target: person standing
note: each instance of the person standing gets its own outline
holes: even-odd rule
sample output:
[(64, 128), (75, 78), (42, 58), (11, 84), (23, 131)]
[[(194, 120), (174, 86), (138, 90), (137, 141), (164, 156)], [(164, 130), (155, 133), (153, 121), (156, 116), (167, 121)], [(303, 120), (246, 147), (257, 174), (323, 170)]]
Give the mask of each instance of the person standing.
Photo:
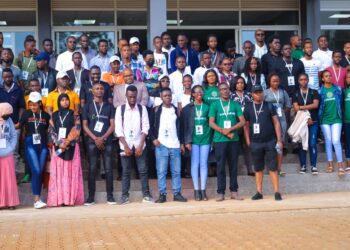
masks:
[[(209, 52), (205, 51), (201, 53), (201, 66), (196, 69), (193, 76), (193, 85), (202, 85), (203, 83), (203, 79), (204, 75), (207, 70), (212, 69), (211, 64), (211, 56)], [(213, 69), (217, 70), (216, 68)]]
[[(209, 106), (203, 102), (203, 87), (197, 85), (192, 88), (191, 95), (191, 103), (185, 106), (181, 115), (181, 133), (183, 138), (182, 143), (187, 150), (191, 152), (191, 173), (194, 189), (194, 197), (196, 201), (204, 200), (208, 200), (206, 192), (206, 185), (208, 174), (208, 162), (211, 140), (211, 130), (208, 117), (209, 113)], [(199, 181), (198, 176), (200, 176), (200, 188), (199, 185)]]
[(328, 163), (327, 170), (328, 173), (332, 173), (334, 171), (333, 160), (333, 152), (332, 147), (333, 145), (336, 156), (338, 168), (338, 175), (342, 177), (345, 173), (343, 166), (343, 157), (342, 148), (341, 144), (340, 139), (342, 128), (342, 121), (343, 117), (342, 110), (342, 91), (339, 86), (335, 85), (331, 82), (331, 72), (325, 69), (321, 74), (322, 86), (319, 91), (320, 103), (318, 115), (319, 115), (319, 120), (321, 125), (321, 129), (325, 139), (325, 143), (327, 159)]
[(342, 65), (340, 66), (347, 68), (348, 72), (350, 69), (350, 41), (348, 41), (344, 43), (344, 49), (343, 47), (344, 53), (344, 55), (340, 64)]
[(165, 31), (161, 34), (162, 46), (162, 51), (166, 57), (167, 63), (167, 69), (168, 74), (172, 73), (170, 60), (170, 56), (171, 52), (175, 49), (172, 45), (172, 39), (170, 33), (169, 33)]
[(146, 107), (139, 104), (137, 104), (137, 88), (131, 84), (126, 90), (126, 96), (127, 102), (121, 106), (118, 107), (116, 111), (115, 124), (115, 133), (119, 139), (119, 143), (121, 151), (121, 160), (123, 169), (122, 172), (122, 195), (119, 201), (121, 205), (129, 203), (130, 175), (134, 160), (136, 163), (141, 183), (143, 198), (143, 202), (153, 202), (153, 199), (150, 193), (148, 179), (147, 157), (146, 142), (145, 142), (150, 126)]
[(23, 89), (22, 75), (21, 68), (20, 70), (17, 66), (13, 65), (13, 61), (14, 57), (13, 52), (10, 48), (3, 48), (1, 54), (0, 60), (1, 64), (0, 71), (0, 86), (4, 85), (3, 84), (2, 73), (3, 69), (8, 68), (12, 70), (14, 81)]
[(159, 197), (156, 201), (156, 203), (162, 203), (166, 202), (166, 177), (169, 163), (170, 161), (170, 166), (172, 178), (172, 182), (173, 200), (180, 202), (187, 202), (187, 199), (182, 196), (181, 191), (181, 164), (180, 141), (180, 119), (177, 114), (177, 110), (175, 106), (171, 104), (172, 100), (172, 91), (168, 88), (163, 88), (161, 94), (162, 104), (153, 110), (150, 115), (150, 127), (149, 136), (155, 147), (156, 163)]
[(265, 166), (268, 168), (275, 194), (275, 200), (279, 201), (283, 199), (280, 193), (279, 184), (278, 169), (276, 160), (277, 156), (276, 151), (276, 144), (279, 148), (283, 148), (280, 124), (275, 110), (272, 105), (264, 101), (264, 91), (261, 85), (255, 85), (252, 89), (253, 102), (248, 103), (244, 111), (244, 116), (247, 121), (244, 128), (244, 132), (246, 143), (251, 149), (252, 153), (253, 163), (255, 170), (256, 187), (257, 193), (250, 199), (255, 200), (263, 199), (263, 181), (264, 173), (263, 173)]
[(19, 199), (18, 190), (16, 181), (15, 168), (15, 163), (13, 153), (15, 150), (17, 142), (17, 133), (11, 118), (10, 117), (13, 111), (12, 106), (8, 103), (0, 103), (0, 167), (0, 208), (6, 208), (13, 209), (20, 204)]
[(347, 70), (346, 68), (342, 67), (340, 63), (342, 59), (342, 55), (341, 51), (337, 50), (335, 50), (332, 54), (332, 62), (333, 60), (332, 66), (326, 68), (330, 73), (331, 71), (331, 82), (336, 85), (342, 88), (343, 89), (345, 89), (345, 84), (346, 80)]
[(144, 61), (142, 53), (140, 53), (140, 41), (138, 37), (131, 37), (129, 41), (129, 43), (131, 51), (131, 58), (143, 66), (144, 66)]
[(265, 33), (263, 30), (259, 29), (258, 28), (255, 32), (255, 41), (256, 41), (254, 46), (255, 48), (254, 53), (254, 57), (261, 59), (263, 58), (261, 57), (267, 53), (268, 53), (268, 49), (265, 43)]
[(69, 88), (74, 91), (77, 95), (80, 95), (80, 92), (83, 87), (90, 79), (90, 72), (89, 70), (82, 67), (82, 56), (81, 52), (75, 51), (77, 52), (73, 52), (72, 56), (72, 60), (74, 65), (74, 67), (66, 72), (71, 81), (70, 80), (69, 87)]
[(120, 73), (120, 63), (121, 61), (119, 57), (115, 55), (114, 55), (110, 57), (109, 62), (111, 70), (112, 71), (103, 74), (102, 76), (102, 80), (108, 83), (112, 89), (115, 85), (123, 84), (124, 82), (123, 75), (121, 71)]
[(265, 78), (261, 71), (262, 69), (261, 64), (259, 59), (255, 57), (251, 57), (246, 60), (243, 72), (241, 75), (244, 79), (246, 83), (246, 91), (251, 92), (252, 87), (256, 85), (261, 85), (265, 91), (266, 87), (266, 83)]
[(42, 42), (42, 44), (43, 52), (47, 53), (49, 56), (49, 67), (53, 69), (57, 68), (56, 67), (57, 55), (55, 51), (53, 49), (53, 43), (52, 39), (48, 38), (45, 38)]
[(239, 150), (239, 139), (238, 130), (244, 126), (245, 120), (240, 105), (230, 99), (230, 91), (229, 86), (225, 83), (220, 83), (218, 87), (219, 88), (220, 98), (219, 100), (211, 104), (209, 114), (209, 125), (214, 131), (214, 135), (213, 139), (215, 151), (215, 156), (217, 163), (217, 197), (216, 201), (222, 201), (225, 199), (226, 181), (226, 163), (228, 163), (230, 178), (230, 183), (231, 199), (240, 200), (244, 199), (238, 194), (237, 169)]
[(43, 208), (47, 206), (40, 198), (42, 186), (42, 179), (46, 164), (47, 157), (48, 153), (48, 147), (47, 149), (48, 142), (47, 133), (49, 125), (50, 115), (43, 110), (42, 100), (42, 96), (37, 92), (31, 92), (29, 96), (29, 109), (25, 110), (20, 120), (20, 124), (24, 127), (25, 145), (25, 151), (26, 163), (30, 165), (32, 180), (32, 192), (34, 196), (34, 208), (38, 209)]
[(346, 83), (346, 87), (344, 91), (344, 123), (343, 121), (344, 126), (345, 144), (345, 155), (347, 159), (347, 165), (345, 170), (348, 172), (350, 171), (350, 72), (347, 73)]
[(328, 49), (328, 40), (327, 36), (323, 35), (322, 35), (318, 37), (317, 41), (318, 45), (318, 49), (317, 50), (313, 52), (312, 57), (320, 61), (322, 66), (321, 70), (325, 70), (328, 67), (332, 65), (332, 51)]
[[(183, 55), (179, 55), (176, 59), (176, 70), (172, 70), (174, 72), (169, 75), (170, 81), (170, 87), (172, 91), (172, 92), (175, 96), (176, 97), (182, 94), (183, 92), (183, 83), (182, 85), (184, 75), (191, 75), (191, 71), (189, 66), (186, 66), (186, 59)], [(176, 105), (174, 106), (177, 106), (177, 100), (173, 100)]]
[(244, 42), (243, 45), (244, 56), (240, 57), (236, 59), (233, 65), (232, 70), (235, 74), (240, 75), (243, 73), (244, 68), (246, 60), (254, 55), (254, 46), (251, 41), (248, 40)]
[(121, 52), (123, 47), (125, 46), (129, 46), (129, 43), (127, 39), (122, 37), (118, 39), (118, 51), (115, 55), (121, 58), (122, 58)]
[(298, 59), (300, 60), (303, 56), (304, 58), (304, 53), (301, 47), (302, 47), (302, 40), (300, 36), (296, 34), (290, 37), (291, 50), (292, 48), (291, 57), (294, 59)]
[[(96, 50), (95, 50), (90, 47), (90, 43), (89, 36), (86, 34), (82, 34), (79, 39), (80, 49), (77, 51), (79, 52), (83, 55), (81, 56), (86, 58), (86, 64), (89, 65), (90, 65), (90, 61), (96, 56), (97, 56), (97, 54)], [(89, 69), (87, 66), (86, 69)]]
[(124, 45), (126, 46), (122, 47), (121, 54), (121, 60), (122, 58), (120, 69), (122, 72), (127, 68), (131, 69), (133, 72), (134, 80), (137, 81), (141, 81), (142, 74), (142, 70), (143, 68), (142, 64), (135, 60), (131, 57), (131, 50), (129, 45)]
[(182, 93), (178, 96), (176, 97), (178, 106), (178, 110), (179, 114), (181, 114), (183, 109), (186, 105), (190, 104), (191, 100), (190, 102), (191, 96), (192, 98), (191, 89), (193, 84), (193, 80), (191, 75), (185, 75), (183, 78), (183, 89)]
[(266, 80), (268, 76), (268, 75), (273, 72), (275, 71), (278, 60), (281, 58), (281, 52), (280, 54), (281, 49), (280, 38), (276, 35), (274, 35), (269, 38), (268, 42), (269, 46), (269, 52), (268, 52), (261, 57), (262, 71), (265, 77)]
[(167, 59), (165, 54), (166, 53), (162, 52), (162, 40), (160, 36), (155, 36), (153, 39), (153, 45), (155, 49), (154, 52), (154, 66), (159, 68), (162, 70), (163, 74), (168, 75), (167, 63)]
[(110, 56), (108, 54), (108, 41), (105, 39), (100, 39), (98, 42), (98, 54), (90, 60), (89, 67), (90, 68), (95, 65), (98, 66), (99, 66), (100, 69), (102, 74), (109, 72), (111, 69), (109, 63)]
[(227, 40), (225, 44), (225, 57), (230, 59), (231, 65), (232, 66), (237, 58), (241, 57), (244, 55), (237, 53), (236, 52), (236, 42), (233, 40)]
[(112, 160), (112, 150), (113, 148), (112, 139), (115, 126), (115, 110), (111, 103), (103, 101), (104, 91), (104, 85), (100, 82), (95, 82), (92, 89), (93, 99), (84, 106), (82, 116), (84, 132), (87, 134), (88, 138), (86, 142), (87, 144), (89, 161), (88, 182), (88, 189), (89, 195), (85, 202), (85, 205), (91, 205), (95, 204), (96, 180), (95, 182), (99, 156), (103, 156), (103, 161), (106, 177), (107, 203), (112, 205), (116, 204), (113, 194), (113, 183)]
[(220, 66), (220, 71), (218, 77), (219, 75), (219, 82), (226, 82), (229, 86), (232, 84), (233, 80), (236, 75), (232, 70), (232, 64), (231, 59), (227, 58), (224, 58), (221, 62)]
[[(208, 34), (207, 37), (207, 42), (208, 50), (204, 51), (207, 52), (210, 54), (211, 61), (210, 59), (211, 65), (209, 66), (213, 68), (215, 67), (219, 67), (219, 64), (225, 56), (225, 54), (217, 49), (218, 41), (218, 39), (216, 35), (214, 34)], [(202, 57), (203, 55), (203, 51), (200, 55)]]
[(209, 106), (216, 101), (217, 101), (221, 98), (220, 97), (218, 86), (219, 82), (218, 81), (218, 76), (215, 70), (211, 69), (209, 70), (207, 70), (203, 78), (203, 86), (204, 95), (203, 97), (204, 103), (208, 104)]

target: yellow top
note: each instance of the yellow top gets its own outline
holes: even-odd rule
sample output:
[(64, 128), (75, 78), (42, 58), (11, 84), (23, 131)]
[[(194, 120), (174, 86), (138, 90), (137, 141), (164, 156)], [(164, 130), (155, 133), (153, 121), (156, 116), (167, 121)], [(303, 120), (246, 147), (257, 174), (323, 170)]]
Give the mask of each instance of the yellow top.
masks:
[[(42, 102), (44, 110), (45, 111), (46, 111), (46, 107), (47, 99), (45, 96), (42, 96)], [(29, 97), (29, 95), (27, 95), (23, 98), (25, 98), (25, 109), (29, 109), (28, 101)]]
[[(57, 88), (56, 89), (50, 92), (47, 98), (46, 107), (50, 107), (52, 108), (52, 112), (54, 112), (58, 111), (58, 98), (62, 93), (59, 92)], [(74, 111), (75, 105), (79, 105), (80, 104), (80, 100), (78, 95), (73, 91), (69, 90), (66, 90), (65, 93), (66, 94), (69, 96), (70, 102), (70, 106), (69, 108), (73, 111)]]

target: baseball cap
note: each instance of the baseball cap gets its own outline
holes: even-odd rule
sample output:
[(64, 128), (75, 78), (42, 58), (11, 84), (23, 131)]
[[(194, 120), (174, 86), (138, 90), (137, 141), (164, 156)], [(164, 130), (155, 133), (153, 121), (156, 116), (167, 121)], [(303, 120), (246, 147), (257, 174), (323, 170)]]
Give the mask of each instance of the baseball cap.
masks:
[(40, 93), (38, 92), (32, 92), (29, 94), (29, 98), (28, 101), (30, 101), (34, 103), (36, 103), (40, 101), (42, 101), (42, 97)]
[(49, 61), (50, 59), (49, 55), (45, 52), (41, 52), (37, 55), (36, 55), (34, 59), (37, 61), (39, 61), (44, 60)]
[(254, 92), (263, 91), (263, 87), (260, 85), (254, 85), (252, 88), (251, 92)]
[(56, 79), (67, 77), (69, 78), (68, 74), (65, 72), (58, 72), (56, 76)]
[(114, 55), (110, 57), (109, 62), (110, 63), (111, 63), (115, 61), (119, 61), (120, 62), (121, 61), (119, 57), (115, 55)]
[(135, 37), (131, 37), (129, 41), (129, 44), (138, 43), (140, 44), (139, 38)]

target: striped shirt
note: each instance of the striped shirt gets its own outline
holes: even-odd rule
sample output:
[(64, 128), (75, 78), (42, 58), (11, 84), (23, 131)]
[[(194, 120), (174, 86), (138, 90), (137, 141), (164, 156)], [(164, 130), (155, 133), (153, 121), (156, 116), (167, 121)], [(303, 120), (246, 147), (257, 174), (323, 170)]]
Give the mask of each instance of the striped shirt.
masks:
[(305, 70), (305, 73), (307, 73), (309, 77), (309, 83), (308, 85), (310, 89), (318, 90), (319, 88), (319, 73), (322, 69), (322, 63), (318, 60), (313, 58), (310, 60), (305, 59), (305, 57), (301, 58), (300, 60), (303, 62)]

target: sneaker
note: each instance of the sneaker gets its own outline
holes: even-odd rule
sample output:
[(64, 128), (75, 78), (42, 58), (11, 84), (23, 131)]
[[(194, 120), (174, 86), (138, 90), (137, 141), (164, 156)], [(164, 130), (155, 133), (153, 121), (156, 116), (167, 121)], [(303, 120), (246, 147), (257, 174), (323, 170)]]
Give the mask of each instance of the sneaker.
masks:
[(118, 205), (124, 205), (130, 203), (129, 198), (128, 196), (121, 196), (121, 197), (118, 202)]
[(84, 205), (87, 206), (94, 205), (95, 204), (94, 199), (95, 198), (89, 197), (88, 197), (85, 202)]
[(177, 193), (179, 194), (175, 194), (173, 200), (179, 202), (187, 202), (187, 199), (182, 196), (181, 193)]
[(156, 203), (165, 203), (166, 201), (166, 194), (160, 194), (159, 197), (155, 202)]
[(113, 205), (117, 204), (113, 196), (108, 198), (107, 199), (107, 204), (112, 205)]
[(311, 173), (314, 175), (317, 175), (318, 174), (318, 170), (317, 167), (313, 166), (311, 169)]
[(154, 203), (154, 198), (153, 200), (152, 196), (149, 195), (144, 197), (143, 198), (142, 202), (145, 203)]
[(279, 173), (280, 178), (281, 177), (285, 177), (286, 173), (286, 172), (280, 170)]
[(21, 183), (29, 183), (30, 181), (30, 176), (31, 175), (28, 174), (24, 175), (24, 176), (21, 181)]
[(259, 192), (257, 192), (254, 196), (253, 195), (251, 199), (254, 200), (258, 200), (263, 199), (263, 195)]
[(225, 199), (225, 195), (223, 194), (218, 194), (216, 200), (218, 202), (224, 201)]
[(34, 203), (34, 208), (37, 209), (38, 209), (44, 208), (48, 205), (40, 200), (38, 200), (38, 201)]
[(304, 165), (300, 167), (300, 169), (299, 173), (301, 174), (305, 174), (307, 170), (306, 167), (306, 165)]
[(280, 193), (278, 192), (276, 192), (275, 195), (275, 200), (277, 201), (281, 201), (282, 199), (282, 197)]

